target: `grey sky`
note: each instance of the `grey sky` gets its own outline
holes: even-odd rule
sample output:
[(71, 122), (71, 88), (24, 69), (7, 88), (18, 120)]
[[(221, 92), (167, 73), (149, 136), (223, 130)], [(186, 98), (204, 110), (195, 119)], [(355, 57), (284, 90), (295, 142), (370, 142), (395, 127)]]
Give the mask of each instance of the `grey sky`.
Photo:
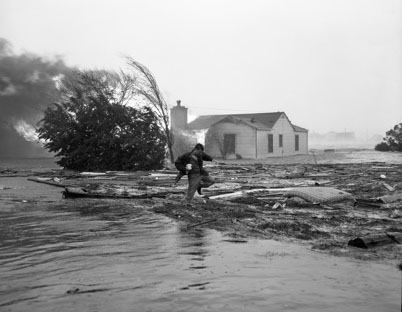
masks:
[(10, 41), (15, 49), (47, 56), (62, 55), (67, 64), (87, 68), (117, 69), (124, 66), (122, 55), (129, 55), (144, 64), (154, 73), (168, 103), (173, 106), (179, 98), (192, 115), (285, 111), (292, 122), (313, 132), (342, 131), (354, 131), (360, 136), (382, 134), (402, 120), (402, 6), (400, 0), (244, 0), (205, 0), (201, 1), (183, 0), (138, 1), (134, 0), (93, 0), (0, 0), (0, 36)]

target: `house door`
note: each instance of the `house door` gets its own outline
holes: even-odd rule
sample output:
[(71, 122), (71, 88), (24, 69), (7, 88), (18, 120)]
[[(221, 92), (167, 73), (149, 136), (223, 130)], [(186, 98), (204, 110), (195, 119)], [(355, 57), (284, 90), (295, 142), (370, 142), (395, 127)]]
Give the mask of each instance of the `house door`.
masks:
[(273, 153), (273, 134), (268, 134), (268, 153)]
[(229, 154), (235, 154), (235, 134), (224, 134), (224, 156), (225, 156)]

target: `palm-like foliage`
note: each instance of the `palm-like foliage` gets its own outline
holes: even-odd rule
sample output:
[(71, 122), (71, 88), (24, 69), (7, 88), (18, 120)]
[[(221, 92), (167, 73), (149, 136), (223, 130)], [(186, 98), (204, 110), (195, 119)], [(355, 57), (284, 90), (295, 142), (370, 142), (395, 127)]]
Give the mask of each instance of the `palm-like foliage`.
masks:
[(130, 57), (127, 57), (127, 62), (137, 80), (137, 81), (134, 87), (136, 95), (145, 100), (145, 105), (151, 108), (157, 116), (158, 124), (164, 133), (166, 140), (169, 152), (171, 162), (174, 163), (174, 155), (173, 151), (174, 137), (170, 126), (170, 122), (168, 106), (159, 88), (155, 78), (148, 68), (142, 64)]

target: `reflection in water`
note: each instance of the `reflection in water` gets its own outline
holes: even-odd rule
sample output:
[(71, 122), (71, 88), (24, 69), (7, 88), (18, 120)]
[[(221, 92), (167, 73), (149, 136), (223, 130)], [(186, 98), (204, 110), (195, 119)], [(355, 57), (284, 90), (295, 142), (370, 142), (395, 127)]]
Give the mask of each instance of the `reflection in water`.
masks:
[[(179, 238), (178, 246), (180, 255), (186, 255), (188, 258), (189, 267), (184, 269), (190, 270), (195, 270), (196, 274), (200, 275), (201, 273), (196, 270), (204, 270), (208, 268), (206, 264), (205, 265), (205, 260), (208, 255), (209, 251), (207, 245), (208, 235), (206, 229), (197, 228), (193, 228), (189, 229), (186, 227), (179, 226), (178, 238)], [(199, 282), (194, 282), (194, 278), (190, 284), (180, 288), (180, 290), (186, 290), (195, 289), (202, 290), (207, 289), (204, 287), (211, 282), (205, 281), (201, 281), (201, 277)]]
[(185, 227), (179, 227), (179, 247), (181, 251), (180, 253), (191, 256), (189, 259), (193, 261), (203, 261), (207, 253), (205, 237), (206, 236), (205, 229), (188, 229)]
[[(140, 206), (135, 206), (129, 201), (103, 200), (63, 200), (51, 195), (28, 202), (23, 202), (10, 193), (0, 193), (0, 311), (145, 311), (290, 311), (398, 311), (400, 303), (400, 274), (396, 268), (379, 264), (348, 260), (310, 252), (303, 247), (270, 241), (251, 240), (247, 243), (237, 244), (228, 241), (216, 232), (198, 228), (190, 229), (160, 215), (156, 215)], [(35, 185), (45, 191), (49, 190), (48, 186)], [(31, 186), (26, 185), (28, 194)]]

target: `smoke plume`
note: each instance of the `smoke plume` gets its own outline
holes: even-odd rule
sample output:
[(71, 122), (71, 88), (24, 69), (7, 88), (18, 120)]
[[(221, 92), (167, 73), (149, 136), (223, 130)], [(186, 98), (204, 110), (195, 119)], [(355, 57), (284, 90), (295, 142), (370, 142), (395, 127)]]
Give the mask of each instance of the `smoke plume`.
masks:
[(0, 157), (36, 157), (49, 155), (41, 146), (37, 141), (34, 134), (36, 125), (43, 116), (44, 109), (54, 102), (58, 95), (56, 84), (57, 79), (71, 71), (60, 58), (56, 58), (52, 61), (33, 54), (24, 53), (18, 55), (14, 53), (8, 41), (0, 37)]

